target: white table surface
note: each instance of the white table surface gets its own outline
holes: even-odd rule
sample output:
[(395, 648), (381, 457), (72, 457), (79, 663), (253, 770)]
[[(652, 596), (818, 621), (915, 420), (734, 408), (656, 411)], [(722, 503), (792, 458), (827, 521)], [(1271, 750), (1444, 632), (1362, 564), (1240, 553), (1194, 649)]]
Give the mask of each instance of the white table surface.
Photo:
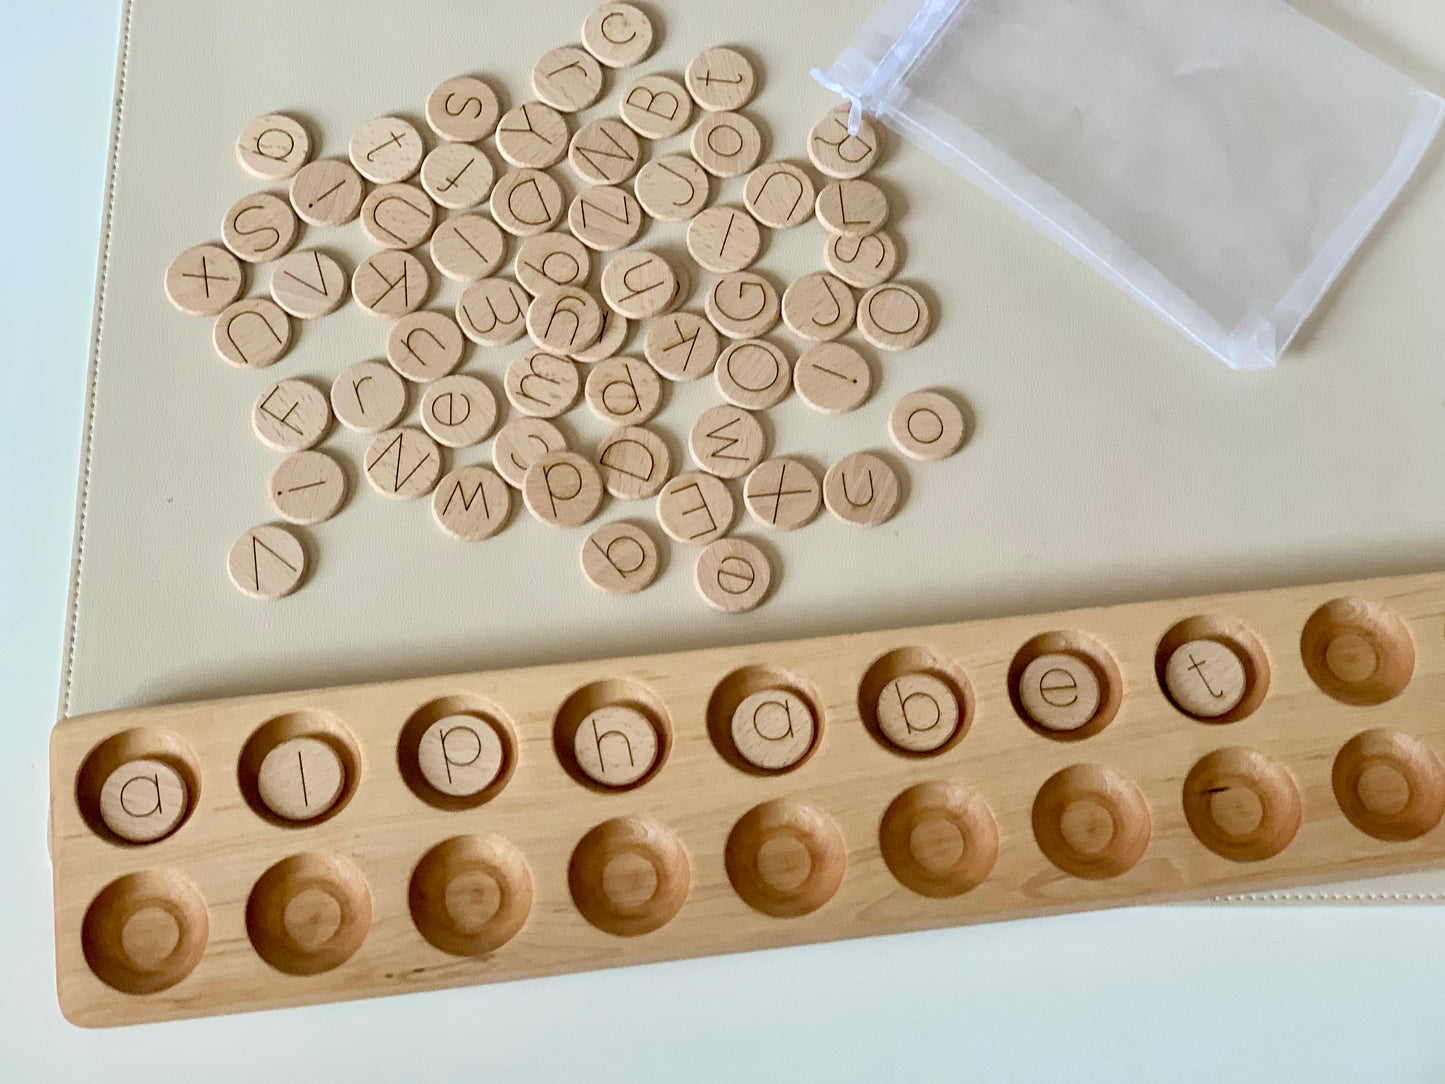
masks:
[(1445, 907), (1182, 908), (1135, 909), (687, 962), (392, 999), (361, 1028), (355, 1007), (335, 1006), (100, 1032), (78, 1030), (62, 1020), (54, 998), (49, 869), (45, 850), (46, 738), (55, 713), (118, 13), (115, 0), (73, 0), (62, 7), (13, 6), (0, 39), (0, 73), (9, 130), (0, 182), (7, 216), (0, 288), (11, 460), (0, 476), (1, 687), (9, 694), (0, 730), (11, 741), (0, 770), (0, 1080), (397, 1080), (895, 1080), (1437, 1081), (1445, 1077), (1445, 1031), (1439, 1023), (1445, 965)]

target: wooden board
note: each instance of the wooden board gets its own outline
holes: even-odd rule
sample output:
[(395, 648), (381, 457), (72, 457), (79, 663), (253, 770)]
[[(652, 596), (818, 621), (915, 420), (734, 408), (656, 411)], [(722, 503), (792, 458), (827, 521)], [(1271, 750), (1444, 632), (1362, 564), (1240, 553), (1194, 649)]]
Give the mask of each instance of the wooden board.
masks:
[[(51, 814), (59, 1000), (73, 1022), (103, 1026), (356, 998), (675, 958), (1445, 866), (1445, 782), (1438, 757), (1445, 748), (1445, 574), (1431, 574), (678, 653), (465, 674), (95, 714), (62, 722), (53, 733)], [(193, 796), (186, 820), (158, 843), (130, 844), (105, 835), (98, 804), (101, 784), (131, 757), (177, 765)], [(440, 718), (484, 714), (509, 745), (496, 781), (469, 799), (426, 791), (413, 745)], [(966, 711), (959, 736), (926, 757), (890, 750), (868, 705), (895, 676), (923, 672), (951, 683)], [(799, 763), (775, 775), (752, 770), (728, 747), (732, 708), (763, 688), (788, 688), (815, 712), (819, 737)], [(340, 800), (308, 821), (282, 820), (264, 807), (254, 779), (270, 747), (306, 735), (330, 743), (347, 767)], [(583, 782), (573, 740), (588, 712), (622, 705), (653, 719), (661, 734), (661, 762), (633, 786), (610, 791)], [(1039, 654), (1064, 651), (1088, 658), (1105, 685), (1097, 718), (1066, 733), (1027, 726), (1010, 683)], [(1250, 682), (1237, 708), (1212, 723), (1185, 716), (1161, 689), (1165, 661), (1182, 642), (1223, 641), (1241, 657)], [(942, 896), (949, 879), (909, 873), (907, 847), (938, 864), (937, 819), (902, 834), (884, 811), (919, 784), (903, 807), (950, 794), (971, 842), (950, 860), (976, 888)], [(1213, 829), (1198, 819), (1220, 793), (1264, 803), (1253, 844), (1247, 802), (1220, 807)], [(1379, 769), (1402, 749), (1416, 781), (1406, 791)], [(438, 907), (495, 919), (447, 934)], [(453, 894), (439, 872), (472, 869)], [(986, 863), (990, 821), (997, 826), (997, 862)], [(152, 958), (144, 969), (123, 967), (129, 951)], [(476, 879), (488, 867), (511, 892)], [(1237, 785), (1261, 764), (1257, 787)], [(1099, 805), (1113, 821), (1098, 837)]]

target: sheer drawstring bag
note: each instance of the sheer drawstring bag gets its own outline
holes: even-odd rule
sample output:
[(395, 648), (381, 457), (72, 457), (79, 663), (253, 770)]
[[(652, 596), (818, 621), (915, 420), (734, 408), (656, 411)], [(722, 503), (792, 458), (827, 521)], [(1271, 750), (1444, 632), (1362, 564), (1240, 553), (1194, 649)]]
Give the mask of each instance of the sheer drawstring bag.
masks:
[(1271, 367), (1420, 163), (1445, 115), (1445, 101), (1279, 0), (885, 0), (819, 81), (853, 101), (853, 111), (865, 110), (965, 175), (1237, 370)]

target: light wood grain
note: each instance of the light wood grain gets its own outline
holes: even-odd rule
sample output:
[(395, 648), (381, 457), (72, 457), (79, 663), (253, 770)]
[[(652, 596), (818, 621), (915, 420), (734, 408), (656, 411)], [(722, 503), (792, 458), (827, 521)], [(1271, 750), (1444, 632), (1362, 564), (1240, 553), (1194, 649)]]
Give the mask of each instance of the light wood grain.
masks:
[(756, 77), (752, 64), (737, 50), (719, 46), (704, 50), (690, 62), (685, 72), (685, 83), (694, 101), (703, 109), (712, 112), (738, 109), (751, 100), (755, 91)]
[(660, 568), (659, 550), (651, 535), (639, 525), (619, 521), (602, 525), (592, 532), (583, 544), (580, 556), (581, 568), (588, 581), (601, 590), (614, 595), (632, 594), (649, 586), (655, 579)]
[(189, 315), (214, 317), (239, 298), (245, 286), (241, 265), (229, 251), (214, 245), (201, 245), (185, 250), (168, 266), (164, 280), (167, 297), (176, 308)]
[(690, 150), (697, 162), (712, 175), (722, 178), (737, 177), (749, 172), (755, 167), (763, 151), (762, 135), (756, 125), (747, 117), (735, 112), (708, 112), (693, 129), (690, 139)]
[(561, 113), (547, 105), (534, 101), (522, 103), (501, 116), (496, 129), (495, 141), (498, 151), (505, 160), (516, 167), (543, 169), (558, 163), (568, 152), (569, 130), (565, 119)]
[(642, 137), (655, 140), (667, 139), (683, 131), (691, 118), (692, 102), (685, 88), (674, 80), (664, 75), (651, 74), (642, 77), (630, 84), (622, 96), (619, 105), (619, 114), (625, 123)]
[(498, 96), (488, 83), (474, 76), (462, 75), (445, 80), (436, 87), (427, 98), (425, 109), (428, 124), (441, 139), (451, 142), (474, 143), (486, 138), (492, 134), (498, 122), (500, 107)]
[(381, 116), (367, 122), (354, 131), (349, 141), (348, 152), (352, 164), (362, 176), (375, 184), (384, 185), (405, 181), (417, 172), (420, 166), (425, 148), (419, 132), (409, 122), (394, 116)]
[(877, 526), (891, 518), (897, 507), (901, 497), (898, 477), (886, 461), (869, 452), (859, 452), (847, 456), (830, 466), (823, 479), (823, 499), (828, 510), (843, 521), (856, 526)]
[(335, 459), (326, 453), (314, 450), (303, 450), (288, 456), (274, 471), (269, 482), (268, 497), (275, 512), (288, 522), (305, 525), (322, 522), (334, 516), (346, 500), (348, 489), (345, 473)]
[(582, 44), (601, 64), (613, 68), (632, 66), (646, 58), (653, 45), (654, 31), (651, 21), (642, 10), (631, 4), (620, 2), (608, 2), (600, 5), (585, 21), (581, 33)]
[(573, 113), (591, 106), (601, 95), (604, 84), (603, 71), (596, 58), (582, 48), (575, 46), (564, 46), (549, 51), (538, 62), (532, 73), (532, 89), (537, 98), (560, 112)]
[(709, 175), (693, 158), (674, 154), (654, 159), (644, 164), (638, 172), (633, 185), (636, 197), (648, 214), (661, 221), (676, 222), (690, 219), (705, 207), (710, 195)]
[(607, 492), (616, 498), (631, 500), (650, 499), (656, 496), (671, 475), (671, 453), (662, 438), (650, 430), (637, 426), (622, 426), (609, 433), (597, 443), (596, 462)]
[(359, 432), (378, 432), (393, 425), (406, 410), (407, 396), (405, 383), (393, 367), (376, 361), (364, 361), (349, 367), (337, 376), (331, 387), (330, 400), (335, 417), (348, 429)]
[(858, 178), (873, 165), (881, 151), (880, 134), (871, 118), (865, 114), (860, 117), (859, 130), (855, 133), (849, 133), (850, 106), (845, 104), (831, 110), (812, 128), (808, 143), (809, 156), (815, 166), (825, 175), (838, 179)]
[(301, 219), (309, 224), (321, 226), (339, 226), (357, 217), (365, 193), (364, 183), (359, 173), (347, 162), (337, 159), (323, 159), (303, 165), (291, 180), (289, 194), (293, 208)]

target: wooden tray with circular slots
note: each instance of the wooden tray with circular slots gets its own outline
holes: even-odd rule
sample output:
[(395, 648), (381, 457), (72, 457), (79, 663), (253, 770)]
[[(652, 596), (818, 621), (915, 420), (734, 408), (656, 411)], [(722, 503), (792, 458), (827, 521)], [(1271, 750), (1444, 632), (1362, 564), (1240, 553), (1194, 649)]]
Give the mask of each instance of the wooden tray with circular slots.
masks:
[(96, 714), (61, 722), (52, 734), (51, 799), (58, 984), (65, 1015), (81, 1025), (107, 1026), (381, 995), (677, 958), (1144, 902), (1157, 902), (1445, 865), (1445, 710), (1445, 573), (629, 658), (464, 674)]

